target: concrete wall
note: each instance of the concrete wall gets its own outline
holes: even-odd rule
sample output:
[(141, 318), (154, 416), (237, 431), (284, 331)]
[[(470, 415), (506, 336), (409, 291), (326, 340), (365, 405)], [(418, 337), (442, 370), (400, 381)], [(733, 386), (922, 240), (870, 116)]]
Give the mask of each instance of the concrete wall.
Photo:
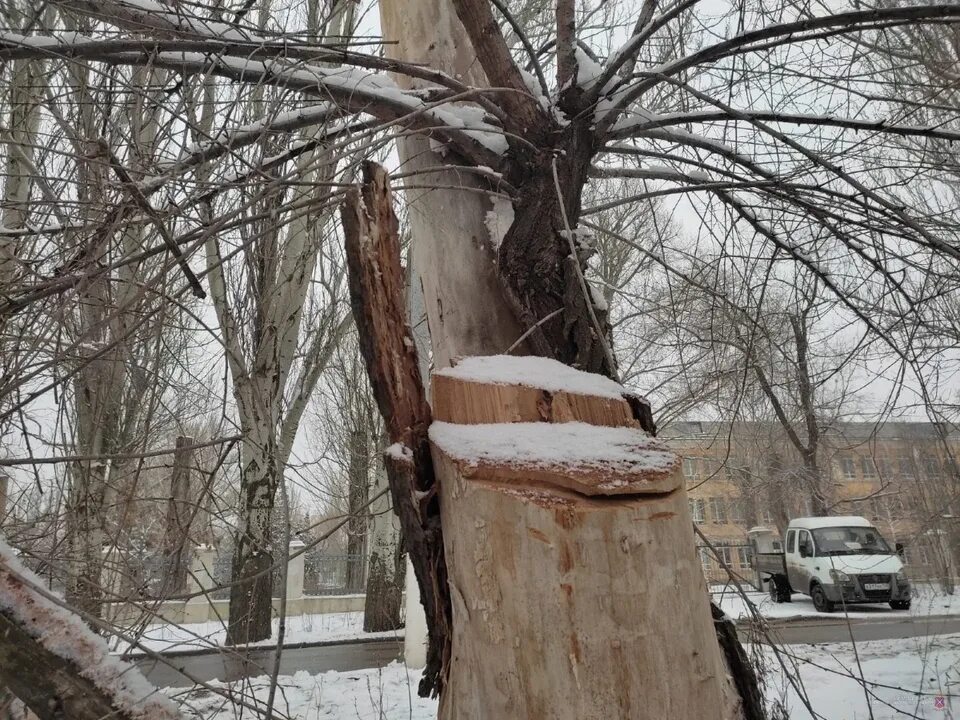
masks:
[[(149, 620), (148, 624), (161, 623), (181, 624), (213, 621), (222, 622), (229, 617), (228, 599), (210, 600), (200, 598), (188, 601), (168, 601), (157, 603), (146, 603), (142, 606), (128, 605), (112, 605), (109, 615), (112, 620), (121, 624), (131, 624), (143, 620), (145, 613), (149, 611), (157, 615)], [(337, 596), (304, 596), (287, 600), (287, 616), (363, 611), (366, 597), (362, 594)], [(280, 601), (277, 597), (273, 599), (275, 617), (279, 615)]]

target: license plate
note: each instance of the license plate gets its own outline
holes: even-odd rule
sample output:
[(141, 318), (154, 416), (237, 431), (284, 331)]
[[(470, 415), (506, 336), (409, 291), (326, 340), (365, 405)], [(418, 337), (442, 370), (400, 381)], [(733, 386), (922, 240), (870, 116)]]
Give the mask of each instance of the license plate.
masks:
[(889, 590), (890, 588), (889, 583), (865, 583), (863, 586), (864, 590), (870, 591)]

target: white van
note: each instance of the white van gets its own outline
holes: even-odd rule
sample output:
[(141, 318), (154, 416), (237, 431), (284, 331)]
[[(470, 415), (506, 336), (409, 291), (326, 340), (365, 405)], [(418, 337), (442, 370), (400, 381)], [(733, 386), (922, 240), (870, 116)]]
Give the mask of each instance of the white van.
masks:
[(783, 540), (783, 552), (755, 552), (758, 546), (756, 538), (763, 529), (759, 528), (749, 531), (750, 541), (755, 548), (754, 559), (755, 567), (762, 578), (769, 581), (771, 597), (777, 602), (789, 602), (791, 593), (795, 592), (810, 595), (818, 612), (832, 612), (837, 604), (868, 603), (889, 603), (893, 609), (903, 610), (910, 609), (911, 589), (900, 558), (869, 520), (856, 516), (798, 518), (791, 521)]

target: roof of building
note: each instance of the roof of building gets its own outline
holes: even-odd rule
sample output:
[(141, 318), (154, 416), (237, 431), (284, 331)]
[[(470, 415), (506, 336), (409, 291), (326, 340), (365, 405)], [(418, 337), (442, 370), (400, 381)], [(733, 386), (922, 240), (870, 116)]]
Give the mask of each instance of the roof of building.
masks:
[(828, 516), (824, 517), (808, 517), (796, 518), (791, 520), (789, 526), (791, 528), (813, 529), (835, 527), (872, 527), (873, 523), (863, 517), (857, 516)]
[[(935, 441), (942, 432), (952, 439), (960, 439), (960, 429), (949, 423), (941, 423), (939, 430), (935, 423), (927, 422), (911, 422), (889, 421), (881, 423), (835, 421), (820, 430), (826, 434), (841, 437), (851, 441), (878, 439), (924, 440)], [(775, 421), (737, 421), (733, 423), (707, 420), (701, 421), (674, 421), (660, 430), (659, 437), (666, 439), (687, 439), (722, 436), (729, 433), (738, 434), (760, 431), (782, 432), (780, 424)]]

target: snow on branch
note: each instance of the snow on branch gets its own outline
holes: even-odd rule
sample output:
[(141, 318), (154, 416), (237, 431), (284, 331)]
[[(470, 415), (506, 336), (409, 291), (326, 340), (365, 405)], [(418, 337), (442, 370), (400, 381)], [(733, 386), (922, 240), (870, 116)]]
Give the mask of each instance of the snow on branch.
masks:
[(66, 717), (77, 720), (111, 717), (127, 720), (174, 720), (181, 717), (172, 701), (157, 692), (135, 668), (110, 654), (107, 643), (87, 626), (81, 618), (56, 602), (57, 597), (42, 589), (43, 581), (21, 564), (9, 546), (0, 541), (0, 680), (41, 719)]

